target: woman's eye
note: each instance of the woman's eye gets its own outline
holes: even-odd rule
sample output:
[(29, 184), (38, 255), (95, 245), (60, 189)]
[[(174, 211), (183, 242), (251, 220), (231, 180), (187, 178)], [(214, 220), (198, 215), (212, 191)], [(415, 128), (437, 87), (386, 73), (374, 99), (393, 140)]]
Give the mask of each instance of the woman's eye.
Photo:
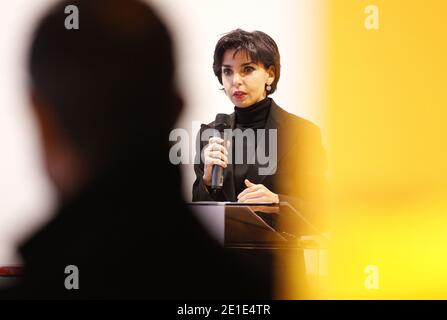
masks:
[(250, 66), (248, 66), (244, 68), (244, 70), (246, 73), (250, 73), (250, 72), (254, 71), (254, 68)]
[(224, 75), (231, 75), (232, 71), (231, 69), (224, 69), (223, 72)]

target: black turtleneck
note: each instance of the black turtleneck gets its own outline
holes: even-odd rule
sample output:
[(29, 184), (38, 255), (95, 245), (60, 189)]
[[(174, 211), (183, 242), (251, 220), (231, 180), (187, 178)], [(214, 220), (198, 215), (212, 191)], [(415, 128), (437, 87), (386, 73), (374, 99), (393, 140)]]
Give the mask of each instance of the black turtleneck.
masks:
[[(246, 129), (264, 129), (266, 124), (272, 102), (272, 98), (265, 98), (265, 99), (256, 103), (251, 106), (244, 108), (235, 107), (235, 128), (241, 129), (243, 131)], [(247, 174), (251, 166), (258, 166), (255, 164), (247, 164), (248, 161), (246, 153), (247, 147), (245, 138), (244, 141), (244, 164), (235, 164), (233, 169), (236, 196), (246, 188), (244, 180), (247, 178)], [(255, 143), (255, 149), (257, 146), (257, 135), (255, 131), (256, 142)], [(233, 155), (235, 155), (234, 145), (235, 145), (233, 140)], [(250, 181), (254, 183), (258, 181)], [(236, 159), (233, 156), (233, 161)]]
[(257, 129), (264, 128), (270, 109), (272, 98), (266, 98), (248, 107), (243, 108), (235, 107), (236, 123), (236, 127), (242, 129), (248, 128)]

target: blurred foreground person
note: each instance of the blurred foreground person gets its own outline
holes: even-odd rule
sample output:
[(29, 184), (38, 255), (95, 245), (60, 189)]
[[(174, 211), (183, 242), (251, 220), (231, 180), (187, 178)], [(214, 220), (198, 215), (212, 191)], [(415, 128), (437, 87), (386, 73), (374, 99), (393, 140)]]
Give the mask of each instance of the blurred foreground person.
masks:
[[(151, 299), (228, 298), (270, 298), (270, 280), (259, 276), (221, 248), (206, 232), (184, 205), (180, 191), (180, 177), (177, 168), (169, 164), (169, 133), (182, 107), (181, 100), (174, 88), (174, 69), (170, 36), (163, 23), (149, 7), (141, 2), (132, 0), (73, 0), (57, 4), (40, 22), (34, 36), (29, 58), (30, 90), (32, 105), (40, 133), (46, 170), (57, 190), (60, 201), (58, 210), (53, 219), (19, 248), (24, 261), (25, 275), (17, 286), (1, 293), (1, 298), (73, 299), (80, 298), (147, 298)], [(64, 10), (70, 4), (79, 8), (80, 29), (67, 30), (64, 23), (67, 15)], [(79, 272), (79, 289), (66, 289), (66, 266), (76, 266)]]

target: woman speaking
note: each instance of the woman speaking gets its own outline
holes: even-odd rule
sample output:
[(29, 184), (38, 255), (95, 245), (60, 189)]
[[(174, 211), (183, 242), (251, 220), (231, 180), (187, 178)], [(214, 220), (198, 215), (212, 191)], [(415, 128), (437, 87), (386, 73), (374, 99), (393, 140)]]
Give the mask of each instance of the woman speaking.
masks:
[[(238, 134), (234, 134), (228, 144), (220, 137), (212, 137), (203, 141), (203, 133), (205, 129), (215, 127), (216, 121), (203, 126), (199, 133), (199, 147), (195, 167), (196, 179), (193, 186), (193, 201), (226, 201), (246, 203), (277, 203), (281, 201), (289, 201), (296, 209), (303, 210), (317, 200), (324, 174), (325, 159), (318, 127), (308, 121), (287, 112), (281, 108), (269, 96), (276, 91), (280, 75), (280, 55), (275, 41), (262, 31), (248, 32), (238, 29), (223, 36), (216, 45), (214, 53), (213, 70), (225, 93), (234, 106), (234, 112), (228, 116), (228, 126), (242, 137), (242, 143), (235, 142), (238, 138)], [(223, 186), (217, 190), (212, 188), (213, 166), (223, 167)], [(273, 169), (262, 171), (266, 153), (273, 162), (267, 165)], [(254, 156), (249, 151), (255, 149)], [(247, 138), (254, 137), (254, 142)], [(252, 135), (246, 134), (252, 130)]]

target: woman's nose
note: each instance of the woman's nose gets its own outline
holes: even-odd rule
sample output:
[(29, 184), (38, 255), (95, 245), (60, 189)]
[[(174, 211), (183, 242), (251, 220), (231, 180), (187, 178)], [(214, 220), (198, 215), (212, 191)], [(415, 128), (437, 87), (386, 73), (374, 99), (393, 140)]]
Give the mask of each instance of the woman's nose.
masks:
[(242, 84), (242, 77), (239, 73), (235, 73), (233, 77), (233, 83), (234, 85), (238, 85)]

